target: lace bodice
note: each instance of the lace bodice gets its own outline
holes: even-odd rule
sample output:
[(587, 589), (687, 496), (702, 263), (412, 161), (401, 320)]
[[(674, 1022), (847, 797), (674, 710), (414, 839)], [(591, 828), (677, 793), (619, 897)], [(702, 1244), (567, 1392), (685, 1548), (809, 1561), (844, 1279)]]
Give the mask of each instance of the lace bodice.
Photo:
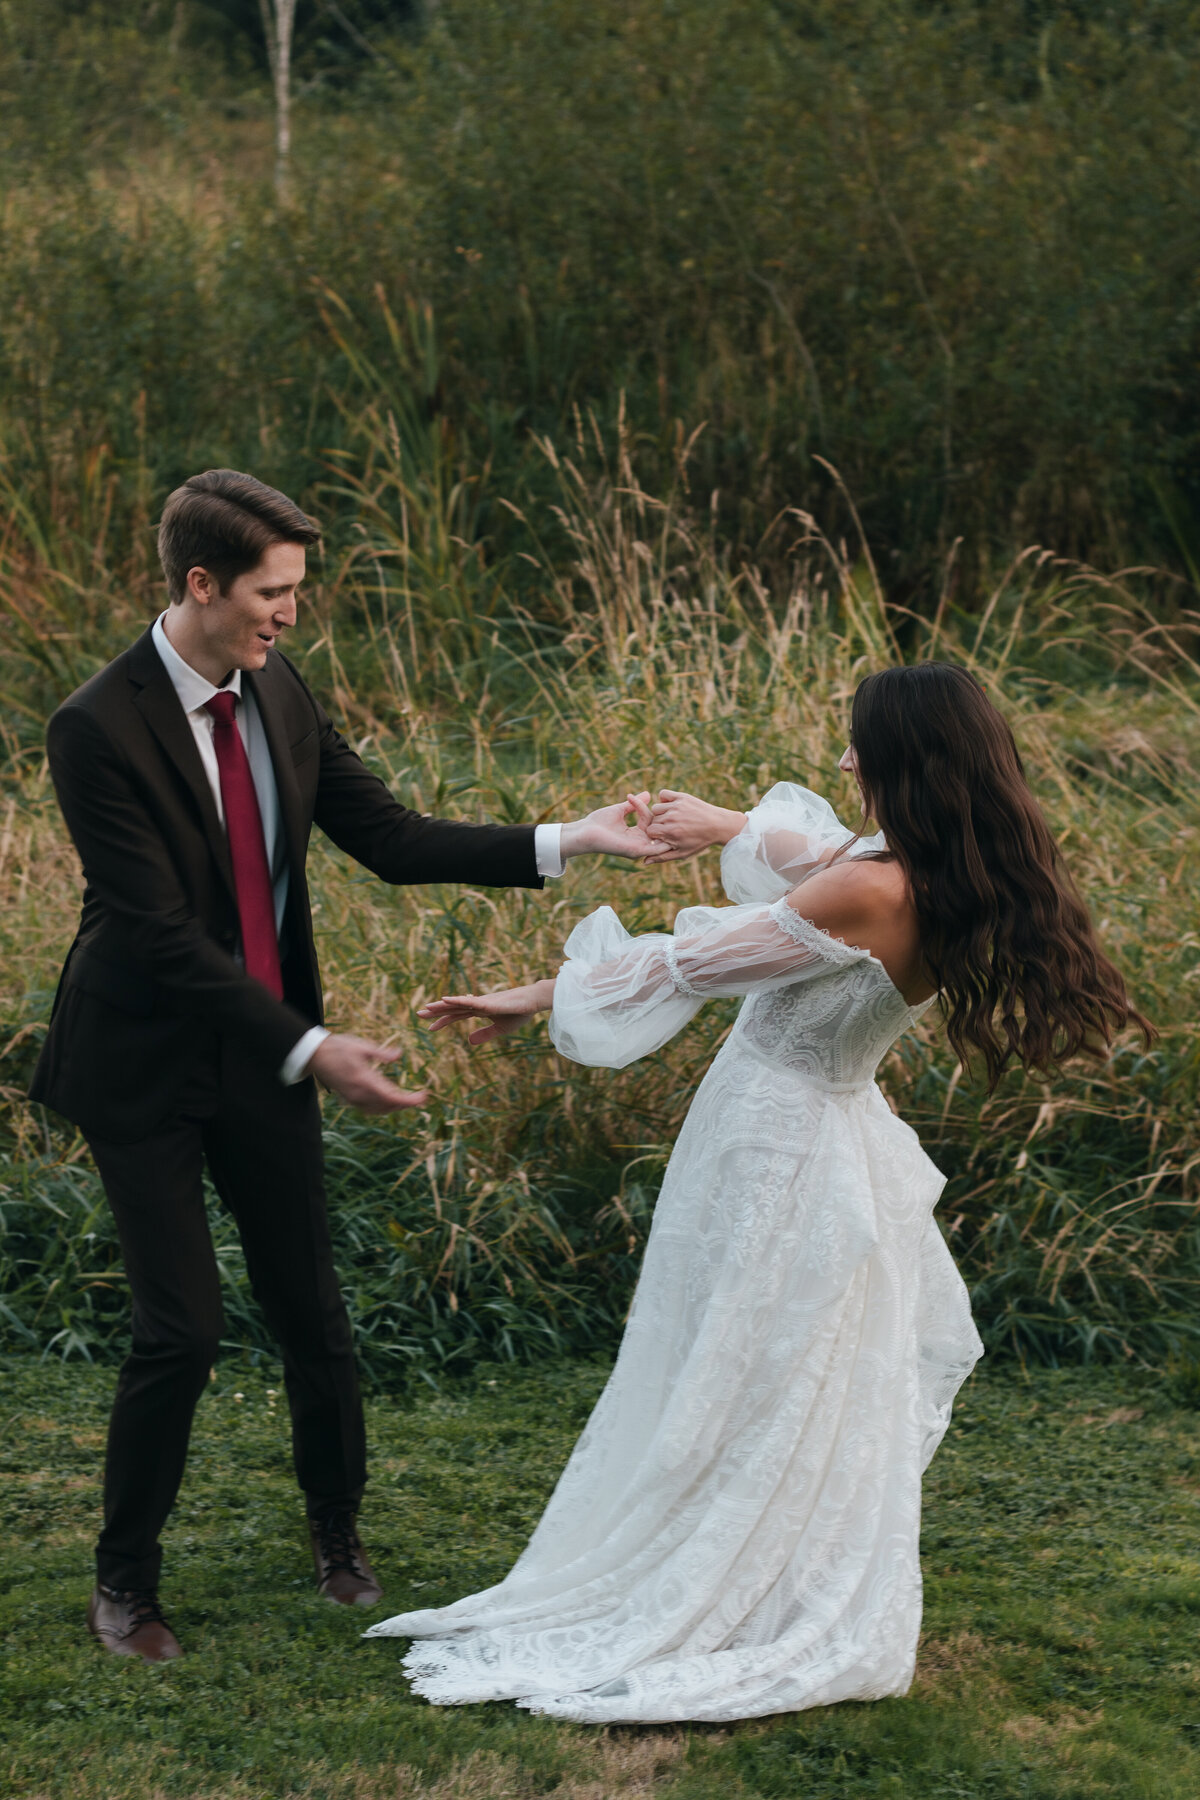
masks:
[(871, 1081), (882, 1058), (894, 1042), (932, 1003), (909, 1007), (881, 965), (871, 954), (828, 937), (781, 899), (770, 908), (771, 916), (791, 935), (830, 966), (821, 978), (803, 980), (779, 989), (749, 995), (741, 1010), (733, 1039), (768, 1062), (778, 1063), (832, 1088), (853, 1087)]
[(835, 1089), (868, 1084), (887, 1049), (931, 1003), (909, 1007), (876, 957), (819, 930), (784, 895), (848, 842), (853, 855), (880, 849), (882, 838), (854, 840), (822, 799), (790, 784), (779, 784), (748, 817), (747, 827), (723, 852), (722, 873), (733, 907), (687, 907), (678, 914), (673, 933), (630, 937), (610, 907), (601, 907), (574, 930), (566, 945), (567, 961), (559, 975), (549, 1031), (557, 1049), (577, 1062), (620, 1068), (657, 1049), (679, 1031), (711, 996), (746, 996), (729, 1046)]

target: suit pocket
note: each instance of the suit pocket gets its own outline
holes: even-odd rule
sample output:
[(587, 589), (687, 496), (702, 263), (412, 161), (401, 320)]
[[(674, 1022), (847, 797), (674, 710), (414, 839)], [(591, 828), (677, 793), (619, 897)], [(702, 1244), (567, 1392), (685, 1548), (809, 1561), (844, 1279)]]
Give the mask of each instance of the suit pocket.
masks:
[(188, 1022), (133, 1016), (127, 1007), (114, 1005), (74, 982), (54, 1015), (32, 1086), (31, 1098), (43, 1102), (80, 1127), (86, 1136), (113, 1142), (132, 1142), (151, 1133), (170, 1113), (177, 1092), (191, 1069), (201, 1060), (200, 1049), (190, 1041)]
[(135, 968), (112, 963), (87, 951), (77, 951), (72, 958), (65, 985), (67, 989), (80, 989), (125, 1014), (143, 1018), (151, 1016), (155, 1009), (152, 983), (149, 975)]
[(297, 742), (289, 746), (289, 752), (294, 769), (298, 767), (315, 755), (319, 747), (319, 729), (315, 726)]

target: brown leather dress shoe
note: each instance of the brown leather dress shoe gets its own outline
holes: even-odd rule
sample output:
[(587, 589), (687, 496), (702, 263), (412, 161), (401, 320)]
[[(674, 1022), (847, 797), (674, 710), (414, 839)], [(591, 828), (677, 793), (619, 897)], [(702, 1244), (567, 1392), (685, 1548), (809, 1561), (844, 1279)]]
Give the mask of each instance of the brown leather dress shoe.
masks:
[(87, 1615), (88, 1629), (106, 1650), (114, 1654), (139, 1657), (151, 1663), (175, 1659), (182, 1654), (181, 1647), (163, 1613), (154, 1592), (150, 1590), (117, 1590), (98, 1584), (92, 1594)]
[(335, 1510), (316, 1517), (309, 1516), (309, 1529), (317, 1580), (318, 1593), (341, 1605), (372, 1606), (382, 1598), (382, 1590), (375, 1577), (357, 1532), (354, 1512), (347, 1510)]

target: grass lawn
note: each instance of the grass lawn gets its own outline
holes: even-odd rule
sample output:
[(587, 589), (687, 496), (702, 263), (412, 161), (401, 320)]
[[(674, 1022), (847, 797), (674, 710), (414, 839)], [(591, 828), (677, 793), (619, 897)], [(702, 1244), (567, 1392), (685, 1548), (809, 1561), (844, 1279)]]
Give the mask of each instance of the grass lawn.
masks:
[(111, 1370), (10, 1359), (3, 1366), (1, 1796), (112, 1800), (194, 1795), (223, 1800), (519, 1800), (539, 1794), (581, 1800), (640, 1794), (695, 1800), (901, 1796), (915, 1800), (1077, 1800), (1100, 1795), (1196, 1800), (1200, 1783), (1200, 1413), (1177, 1405), (1161, 1379), (1135, 1371), (982, 1369), (965, 1391), (952, 1429), (927, 1478), (924, 1545), (927, 1616), (917, 1679), (908, 1699), (787, 1716), (731, 1728), (568, 1728), (497, 1704), (441, 1712), (411, 1698), (399, 1673), (402, 1644), (359, 1640), (370, 1618), (414, 1604), (437, 1603), (500, 1578), (523, 1541), (605, 1376), (598, 1364), (490, 1368), (457, 1390), (370, 1402), (373, 1475), (362, 1523), (388, 1598), (378, 1614), (341, 1612), (313, 1595), (277, 1374), (226, 1360), (200, 1411), (189, 1474), (168, 1534), (164, 1597), (187, 1654), (179, 1663), (154, 1668), (103, 1656), (83, 1632)]

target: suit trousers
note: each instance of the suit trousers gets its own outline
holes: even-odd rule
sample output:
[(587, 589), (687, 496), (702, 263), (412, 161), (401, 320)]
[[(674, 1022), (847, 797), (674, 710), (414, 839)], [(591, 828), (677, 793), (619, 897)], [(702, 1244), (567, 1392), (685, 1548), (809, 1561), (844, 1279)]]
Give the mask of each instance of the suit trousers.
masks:
[(313, 1079), (287, 1087), (231, 1041), (223, 1039), (195, 1069), (170, 1118), (152, 1135), (132, 1144), (87, 1139), (116, 1221), (132, 1296), (132, 1347), (120, 1373), (109, 1429), (104, 1486), (104, 1525), (97, 1547), (98, 1580), (114, 1588), (156, 1588), (161, 1564), (159, 1537), (183, 1478), (192, 1418), (217, 1353), (223, 1325), (219, 1275), (205, 1211), (202, 1177), (206, 1162), (220, 1200), (236, 1221), (255, 1298), (280, 1346), (292, 1424), (294, 1467), (311, 1514), (333, 1506), (357, 1506), (366, 1478), (364, 1425), (349, 1323), (335, 1273), (325, 1204), (319, 1106)]

